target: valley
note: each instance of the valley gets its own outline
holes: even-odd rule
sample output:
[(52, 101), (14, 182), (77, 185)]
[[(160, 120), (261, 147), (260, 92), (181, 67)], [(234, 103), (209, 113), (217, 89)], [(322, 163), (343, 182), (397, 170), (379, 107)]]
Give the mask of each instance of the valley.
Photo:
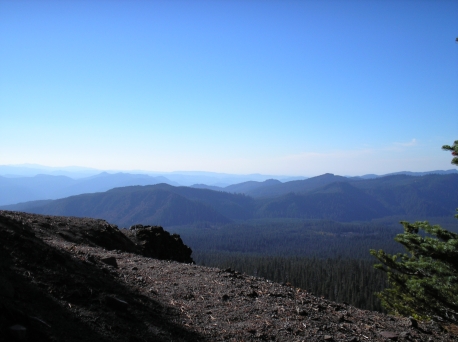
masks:
[(403, 174), (372, 178), (349, 178), (327, 174), (302, 180), (295, 180), (283, 183), (277, 180), (251, 181), (214, 189), (202, 185), (190, 187), (161, 184), (118, 187), (102, 192), (83, 194), (55, 200), (41, 200), (3, 206), (2, 209), (48, 215), (97, 218), (112, 222), (122, 228), (128, 228), (135, 224), (160, 225), (172, 233), (178, 234), (193, 251), (194, 260), (201, 265), (225, 268), (230, 267), (238, 271), (283, 283), (289, 283), (333, 300), (344, 301), (361, 308), (382, 311), (380, 303), (373, 294), (385, 287), (384, 275), (373, 269), (374, 259), (369, 253), (370, 249), (382, 249), (389, 253), (403, 252), (402, 247), (392, 239), (402, 231), (401, 220), (428, 220), (456, 232), (456, 225), (452, 217), (458, 200), (458, 173), (415, 175)]

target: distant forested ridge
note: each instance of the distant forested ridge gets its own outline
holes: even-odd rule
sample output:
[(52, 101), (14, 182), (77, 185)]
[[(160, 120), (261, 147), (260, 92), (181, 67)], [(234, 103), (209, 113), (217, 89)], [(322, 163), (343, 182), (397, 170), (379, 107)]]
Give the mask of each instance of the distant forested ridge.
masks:
[(206, 222), (212, 225), (218, 225), (255, 219), (274, 219), (278, 218), (305, 219), (320, 219), (344, 222), (365, 221), (396, 215), (412, 216), (424, 221), (431, 217), (449, 216), (453, 214), (458, 200), (458, 174), (414, 176), (396, 175), (370, 179), (354, 179), (326, 174), (321, 176), (302, 180), (283, 183), (272, 181), (261, 182), (262, 186), (254, 187), (250, 183), (248, 193), (255, 191), (258, 195), (262, 189), (267, 197), (257, 196), (253, 197), (246, 194), (187, 187), (177, 187), (166, 184), (117, 188), (101, 193), (85, 194), (52, 201), (27, 203), (1, 207), (10, 210), (21, 210), (34, 213), (102, 218), (124, 227), (135, 223), (150, 224), (157, 224), (165, 226), (185, 225)]
[(374, 259), (367, 251), (371, 248), (382, 249), (397, 253), (401, 249), (392, 238), (397, 234), (402, 232), (402, 226), (398, 224), (358, 223), (343, 223), (327, 220), (311, 220), (283, 219), (269, 220), (265, 219), (239, 223), (231, 223), (215, 229), (206, 224), (190, 226), (175, 226), (166, 228), (179, 234), (185, 243), (191, 246), (194, 251), (214, 252), (215, 251), (256, 255), (267, 255), (287, 257), (294, 256), (299, 256), (315, 258), (327, 258)]
[(6, 177), (0, 176), (0, 205), (6, 205), (24, 202), (55, 199), (86, 193), (90, 193), (106, 191), (116, 187), (120, 187), (138, 185), (149, 185), (163, 183), (174, 184), (164, 176), (152, 177), (147, 175), (141, 174), (117, 173), (113, 174), (102, 172), (102, 173), (88, 177), (76, 179), (61, 175), (57, 176), (55, 175), (39, 174), (32, 177)]

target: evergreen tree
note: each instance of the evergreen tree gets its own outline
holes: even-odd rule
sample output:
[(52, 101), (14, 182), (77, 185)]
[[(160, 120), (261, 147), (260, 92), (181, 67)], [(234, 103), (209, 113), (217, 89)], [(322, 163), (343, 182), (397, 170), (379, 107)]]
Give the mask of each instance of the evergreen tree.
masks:
[[(371, 253), (382, 263), (374, 266), (387, 273), (388, 281), (390, 287), (377, 294), (385, 308), (392, 313), (424, 319), (429, 318), (441, 319), (451, 322), (458, 322), (458, 234), (450, 232), (436, 225), (432, 226), (427, 222), (417, 222), (413, 223), (401, 222), (404, 227), (404, 233), (397, 235), (394, 240), (404, 245), (407, 250), (405, 254), (400, 253), (393, 255), (387, 254), (382, 250), (376, 251), (371, 249)], [(458, 139), (453, 146), (445, 145), (441, 148), (451, 151), (453, 156), (452, 164), (458, 165)]]
[(458, 140), (456, 140), (452, 146), (448, 145), (446, 145), (442, 146), (442, 149), (448, 151), (452, 151), (452, 154), (454, 157), (451, 162), (452, 164), (457, 165), (458, 165)]

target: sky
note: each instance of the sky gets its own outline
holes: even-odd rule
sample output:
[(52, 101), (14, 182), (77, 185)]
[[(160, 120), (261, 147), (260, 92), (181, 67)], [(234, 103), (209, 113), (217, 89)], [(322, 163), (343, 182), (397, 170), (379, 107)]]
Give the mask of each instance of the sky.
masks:
[(79, 1), (23, 1), (1, 0), (0, 7), (0, 165), (35, 164), (59, 167), (80, 166), (104, 170), (205, 171), (244, 174), (254, 173), (311, 177), (328, 172), (341, 175), (383, 174), (400, 171), (454, 170), (450, 154), (440, 148), (458, 139), (458, 6), (457, 0), (359, 0), (293, 1), (259, 0)]

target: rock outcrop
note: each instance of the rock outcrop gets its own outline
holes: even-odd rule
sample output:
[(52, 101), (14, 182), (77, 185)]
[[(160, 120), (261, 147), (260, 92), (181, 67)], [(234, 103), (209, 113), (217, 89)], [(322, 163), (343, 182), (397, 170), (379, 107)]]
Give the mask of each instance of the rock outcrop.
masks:
[[(23, 231), (27, 230), (27, 234), (35, 235), (36, 231), (40, 237), (51, 236), (58, 236), (67, 241), (76, 244), (82, 244), (93, 247), (100, 247), (110, 251), (115, 250), (130, 253), (134, 253), (153, 258), (189, 263), (193, 262), (191, 257), (192, 251), (189, 247), (185, 245), (178, 234), (171, 234), (159, 226), (153, 226), (133, 225), (130, 230), (120, 229), (115, 225), (110, 224), (104, 220), (84, 218), (52, 216), (45, 216), (22, 213), (21, 217), (28, 218), (25, 224), (20, 227)], [(4, 215), (1, 219), (5, 222), (7, 219)]]
[(144, 256), (164, 260), (174, 260), (179, 262), (192, 263), (193, 261), (191, 257), (192, 251), (189, 247), (185, 245), (178, 234), (171, 234), (159, 226), (146, 226), (140, 224), (131, 226), (129, 230), (122, 230), (122, 232), (134, 242), (138, 250), (138, 252)]

